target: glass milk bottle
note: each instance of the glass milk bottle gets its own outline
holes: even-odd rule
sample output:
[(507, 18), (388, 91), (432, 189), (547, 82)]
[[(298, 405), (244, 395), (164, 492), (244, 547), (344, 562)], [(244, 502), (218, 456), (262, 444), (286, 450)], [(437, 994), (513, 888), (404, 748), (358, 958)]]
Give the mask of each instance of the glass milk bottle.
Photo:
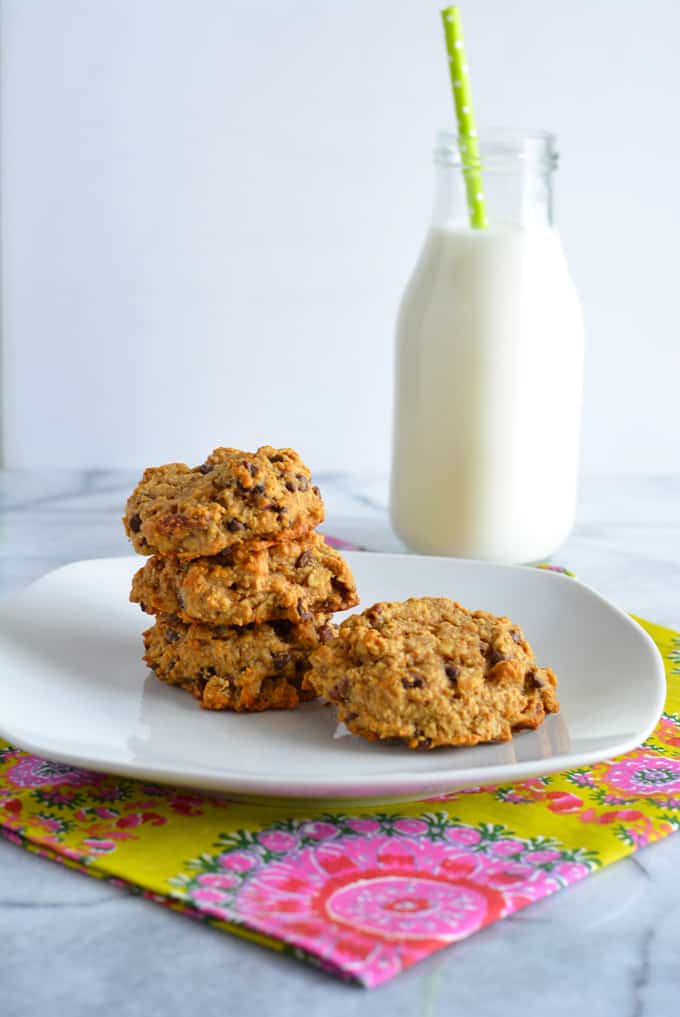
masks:
[(435, 150), (436, 182), (433, 222), (401, 304), (398, 321), (395, 407), (390, 515), (396, 533), (411, 549), (423, 553), (460, 556), (504, 562), (532, 562), (551, 555), (567, 537), (573, 522), (577, 476), (582, 384), (583, 328), (580, 307), (554, 223), (551, 179), (557, 163), (555, 140), (551, 134), (496, 131), (479, 138), (480, 166), (489, 228), (470, 228), (457, 135), (440, 133)]

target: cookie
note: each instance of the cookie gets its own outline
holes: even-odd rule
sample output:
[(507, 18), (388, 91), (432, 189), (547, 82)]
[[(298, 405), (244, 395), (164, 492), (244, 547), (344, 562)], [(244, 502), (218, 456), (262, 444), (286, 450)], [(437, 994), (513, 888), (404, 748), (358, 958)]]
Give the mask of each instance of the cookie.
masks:
[(300, 701), (315, 697), (311, 690), (301, 687), (310, 652), (326, 639), (333, 638), (334, 630), (325, 616), (297, 625), (284, 621), (239, 627), (209, 626), (195, 623), (187, 625), (172, 615), (161, 614), (154, 625), (143, 634), (146, 653), (143, 659), (159, 679), (190, 691), (204, 709), (249, 712), (296, 707)]
[(243, 625), (285, 618), (293, 622), (310, 621), (315, 614), (341, 611), (356, 605), (358, 600), (351, 571), (341, 555), (324, 542), (323, 535), (312, 533), (300, 539), (251, 548), (249, 543), (239, 544), (212, 557), (184, 561), (154, 556), (134, 576), (130, 600), (141, 604), (143, 609), (154, 614), (161, 612), (178, 615), (182, 620), (227, 625)]
[(479, 611), (471, 612), (447, 598), (414, 598), (404, 602), (376, 604), (364, 612), (350, 617), (340, 625), (337, 637), (311, 654), (304, 684), (337, 707), (338, 716), (352, 732), (370, 739), (401, 739), (411, 748), (464, 745), (509, 740), (515, 730), (540, 726), (546, 714), (559, 710), (554, 672), (538, 666), (532, 649), (519, 627), (506, 618)]
[(217, 554), (243, 540), (271, 542), (299, 537), (323, 521), (324, 511), (319, 489), (311, 483), (310, 471), (294, 450), (264, 446), (253, 454), (228, 447), (215, 449), (203, 464), (193, 468), (179, 462), (146, 469), (142, 479), (128, 500), (123, 523), (137, 553), (169, 555), (184, 560)]

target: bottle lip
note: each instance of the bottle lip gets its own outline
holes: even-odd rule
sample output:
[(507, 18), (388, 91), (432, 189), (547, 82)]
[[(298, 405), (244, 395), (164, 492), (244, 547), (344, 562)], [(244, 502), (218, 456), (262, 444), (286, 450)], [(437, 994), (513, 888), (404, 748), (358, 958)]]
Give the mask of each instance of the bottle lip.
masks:
[[(476, 138), (477, 155), (474, 160), (474, 166), (509, 171), (520, 166), (530, 166), (548, 171), (556, 168), (558, 162), (557, 139), (555, 134), (546, 130), (482, 125), (478, 131)], [(437, 131), (434, 154), (437, 165), (462, 167), (466, 143), (455, 130), (447, 129)], [(466, 165), (470, 165), (469, 154)]]

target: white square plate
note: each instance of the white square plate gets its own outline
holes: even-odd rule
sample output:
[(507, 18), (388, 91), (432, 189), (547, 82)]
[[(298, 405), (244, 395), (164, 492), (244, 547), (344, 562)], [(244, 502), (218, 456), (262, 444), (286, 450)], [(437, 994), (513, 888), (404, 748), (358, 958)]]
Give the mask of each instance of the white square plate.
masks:
[(388, 800), (423, 798), (467, 787), (511, 782), (596, 761), (632, 749), (649, 736), (661, 713), (665, 692), (664, 666), (653, 642), (633, 620), (583, 584), (560, 574), (529, 568), (433, 557), (347, 552), (365, 608), (377, 600), (398, 600), (413, 596), (449, 596), (467, 606), (507, 615), (522, 626), (541, 663), (557, 671), (562, 709), (536, 731), (520, 733), (509, 743), (415, 752), (395, 745), (369, 743), (339, 730), (333, 710), (313, 701), (296, 710), (247, 715), (201, 711), (187, 692), (161, 684), (141, 663), (141, 631), (152, 622), (127, 600), (132, 574), (140, 565), (139, 557), (82, 561), (52, 572), (0, 606), (0, 734), (12, 744), (51, 759), (103, 771), (251, 797), (270, 796)]

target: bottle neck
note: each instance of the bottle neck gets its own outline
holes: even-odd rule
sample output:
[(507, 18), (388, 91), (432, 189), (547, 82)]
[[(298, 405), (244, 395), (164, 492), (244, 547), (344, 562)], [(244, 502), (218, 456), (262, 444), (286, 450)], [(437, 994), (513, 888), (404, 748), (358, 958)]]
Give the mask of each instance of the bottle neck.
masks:
[[(486, 218), (489, 226), (545, 227), (554, 226), (554, 209), (552, 176), (557, 163), (553, 135), (539, 134), (531, 135), (508, 131), (495, 131), (481, 136), (479, 142), (479, 157), (473, 168), (476, 180), (481, 182)], [(471, 168), (463, 162), (463, 151), (460, 140), (454, 133), (442, 132), (438, 136), (435, 152), (435, 189), (433, 211), (433, 225), (447, 228), (464, 229), (470, 227), (469, 189), (466, 185), (466, 175)]]

